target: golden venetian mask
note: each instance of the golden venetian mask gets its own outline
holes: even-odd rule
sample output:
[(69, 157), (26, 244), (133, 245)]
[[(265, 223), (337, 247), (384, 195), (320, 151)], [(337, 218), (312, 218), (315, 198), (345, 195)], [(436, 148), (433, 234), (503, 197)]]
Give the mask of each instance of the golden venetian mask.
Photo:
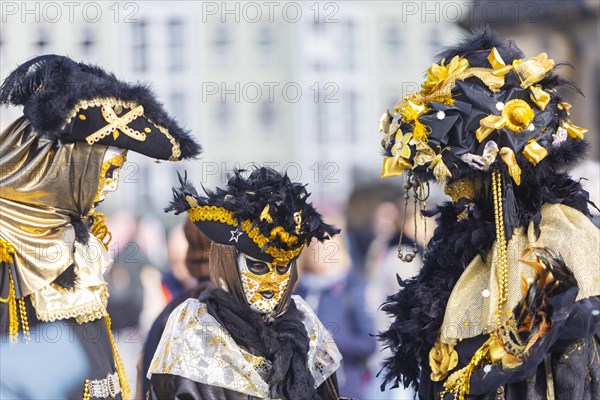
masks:
[(126, 160), (127, 151), (125, 150), (113, 147), (109, 147), (105, 154), (103, 163), (101, 167), (97, 192), (94, 200), (94, 204), (102, 202), (108, 193), (116, 191), (118, 188), (119, 172), (121, 167), (125, 164)]
[(289, 283), (291, 275), (291, 263), (283, 266), (277, 266), (271, 263), (255, 259), (241, 252), (238, 262), (238, 267), (242, 284), (242, 288), (247, 301), (252, 309), (262, 314), (267, 314), (273, 311), (283, 296)]

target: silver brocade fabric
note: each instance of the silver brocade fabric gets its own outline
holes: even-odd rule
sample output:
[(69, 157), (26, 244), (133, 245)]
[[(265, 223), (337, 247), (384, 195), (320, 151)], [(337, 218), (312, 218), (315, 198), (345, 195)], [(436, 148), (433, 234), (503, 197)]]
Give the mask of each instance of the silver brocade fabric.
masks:
[[(261, 357), (253, 356), (238, 346), (226, 330), (206, 310), (205, 305), (196, 299), (188, 299), (173, 311), (169, 319), (149, 369), (148, 378), (154, 373), (172, 374), (204, 384), (221, 387), (252, 396), (269, 400), (269, 386), (266, 379), (269, 375), (270, 363)], [(314, 313), (300, 296), (292, 296), (296, 306), (304, 315), (304, 322), (310, 341), (310, 347), (308, 357), (308, 366), (315, 380), (315, 388), (320, 385), (339, 368), (342, 357), (335, 344), (332, 337)]]

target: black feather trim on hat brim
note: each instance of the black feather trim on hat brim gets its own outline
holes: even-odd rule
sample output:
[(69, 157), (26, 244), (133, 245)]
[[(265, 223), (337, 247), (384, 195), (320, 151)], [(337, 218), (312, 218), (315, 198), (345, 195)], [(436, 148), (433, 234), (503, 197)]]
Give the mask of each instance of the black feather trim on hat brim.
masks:
[[(23, 107), (23, 113), (37, 132), (67, 141), (86, 141), (91, 144), (98, 143), (114, 146), (140, 153), (152, 158), (176, 160), (195, 157), (201, 153), (201, 147), (194, 140), (189, 132), (180, 127), (176, 121), (168, 115), (151, 90), (146, 85), (125, 83), (98, 67), (76, 62), (67, 57), (55, 55), (47, 55), (34, 58), (16, 68), (4, 81), (0, 87), (0, 104), (9, 104)], [(99, 104), (107, 106), (120, 118), (137, 106), (141, 106), (144, 110), (138, 117), (124, 124), (118, 124), (109, 130), (110, 123), (103, 115)], [(105, 136), (93, 139), (91, 135), (104, 129)], [(142, 136), (129, 135), (132, 131), (138, 132)]]
[(297, 258), (303, 249), (313, 238), (323, 242), (339, 232), (337, 228), (325, 223), (320, 215), (311, 204), (306, 201), (309, 195), (304, 185), (292, 182), (288, 177), (270, 168), (257, 167), (248, 174), (241, 170), (235, 170), (226, 187), (211, 191), (205, 189), (206, 196), (199, 196), (194, 188), (187, 180), (187, 172), (184, 177), (179, 176), (180, 187), (173, 190), (174, 198), (170, 205), (165, 211), (173, 211), (177, 214), (186, 211), (191, 219), (199, 229), (215, 242), (235, 246), (238, 250), (258, 259), (277, 264), (286, 264)]

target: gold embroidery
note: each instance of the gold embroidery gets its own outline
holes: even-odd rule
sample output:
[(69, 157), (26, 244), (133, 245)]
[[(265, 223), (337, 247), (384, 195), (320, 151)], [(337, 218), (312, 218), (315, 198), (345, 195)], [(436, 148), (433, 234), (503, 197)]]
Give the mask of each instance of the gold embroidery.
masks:
[[(137, 103), (129, 101), (118, 100), (114, 98), (97, 98), (89, 100), (83, 100), (78, 103), (67, 117), (65, 123), (66, 126), (77, 114), (82, 109), (86, 109), (90, 107), (101, 107), (104, 105), (116, 105), (133, 110), (137, 107), (141, 107)], [(144, 116), (147, 121), (153, 125), (163, 134), (168, 138), (172, 146), (172, 154), (169, 160), (172, 161), (177, 161), (181, 156), (181, 151), (179, 143), (177, 141), (169, 132), (165, 127), (158, 125), (151, 120)], [(135, 131), (138, 134), (143, 135), (144, 139), (135, 139), (138, 140), (145, 140), (146, 135), (143, 133)], [(103, 137), (113, 132), (108, 130)], [(100, 138), (95, 141), (101, 140)], [(145, 132), (149, 132), (146, 129)]]
[(470, 180), (466, 179), (461, 179), (448, 183), (444, 187), (444, 193), (449, 196), (450, 196), (453, 202), (456, 202), (462, 198), (466, 198), (472, 200), (474, 197), (474, 189), (472, 185)]
[(142, 141), (146, 140), (146, 134), (135, 130), (128, 126), (131, 122), (138, 118), (143, 116), (144, 110), (142, 106), (138, 105), (134, 107), (127, 113), (121, 117), (117, 115), (109, 102), (103, 102), (100, 107), (102, 115), (108, 125), (100, 129), (88, 136), (86, 138), (87, 143), (91, 145), (97, 142), (109, 134), (113, 132), (113, 139), (116, 140), (121, 132), (135, 140)]

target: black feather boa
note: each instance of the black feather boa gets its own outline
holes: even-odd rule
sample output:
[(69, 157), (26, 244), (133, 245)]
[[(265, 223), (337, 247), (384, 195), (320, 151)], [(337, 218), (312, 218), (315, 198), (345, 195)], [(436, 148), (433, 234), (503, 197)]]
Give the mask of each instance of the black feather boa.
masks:
[(247, 305), (241, 303), (232, 295), (219, 288), (212, 288), (202, 293), (199, 300), (206, 304), (208, 313), (216, 319), (227, 331), (238, 345), (264, 356), (272, 362), (272, 374), (269, 380), (270, 396), (274, 398), (279, 398), (293, 400), (316, 400), (321, 399), (314, 387), (314, 379), (307, 365), (307, 359), (309, 348), (309, 339), (303, 323), (303, 315), (297, 308), (293, 300), (284, 314), (274, 319), (272, 323), (265, 322), (260, 314), (251, 311)]
[[(393, 355), (386, 359), (382, 367), (383, 379), (382, 390), (389, 384), (397, 388), (401, 382), (405, 387), (412, 386), (418, 390), (421, 371), (420, 364), (428, 359), (428, 354), (436, 339), (443, 320), (448, 299), (461, 274), (475, 256), (480, 255), (485, 258), (495, 240), (495, 227), (492, 200), (487, 185), (482, 183), (479, 196), (474, 200), (474, 207), (468, 218), (459, 221), (456, 217), (465, 209), (457, 203), (444, 203), (428, 215), (437, 215), (437, 227), (428, 245), (423, 267), (415, 278), (404, 280), (398, 279), (400, 291), (388, 297), (381, 309), (395, 319), (389, 329), (378, 335), (379, 340), (392, 350)], [(541, 219), (540, 211), (543, 204), (548, 203), (567, 205), (589, 216), (588, 195), (579, 182), (572, 180), (567, 173), (554, 171), (540, 163), (534, 173), (523, 171), (521, 186), (515, 186), (516, 207), (518, 211), (518, 225), (525, 227), (532, 221), (537, 226)], [(481, 176), (480, 182), (490, 182), (490, 176)]]

